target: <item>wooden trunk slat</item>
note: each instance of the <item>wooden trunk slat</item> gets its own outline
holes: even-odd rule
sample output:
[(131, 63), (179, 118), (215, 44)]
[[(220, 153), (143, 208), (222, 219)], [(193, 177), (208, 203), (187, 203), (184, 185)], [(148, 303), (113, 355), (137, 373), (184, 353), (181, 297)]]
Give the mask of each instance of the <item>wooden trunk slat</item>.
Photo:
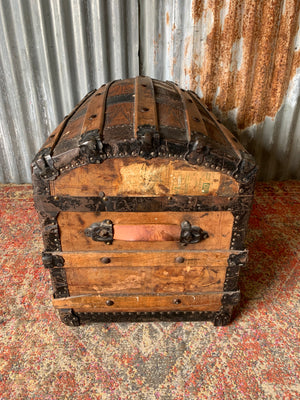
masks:
[[(214, 293), (209, 293), (193, 295), (186, 295), (180, 294), (177, 296), (173, 295), (149, 296), (138, 295), (132, 296), (114, 296), (90, 295), (85, 295), (53, 299), (53, 305), (59, 309), (71, 308), (78, 312), (128, 312), (151, 311), (218, 311), (221, 306), (222, 292), (216, 292)], [(111, 306), (107, 305), (106, 301), (112, 301), (115, 303)], [(176, 300), (180, 300), (180, 304), (175, 304)]]
[[(187, 220), (193, 225), (199, 226), (210, 235), (208, 238), (199, 243), (189, 245), (189, 249), (193, 250), (208, 249), (229, 249), (230, 246), (233, 222), (233, 216), (231, 212), (209, 212), (205, 213), (191, 212), (143, 213), (145, 212), (133, 213), (106, 212), (92, 213), (61, 212), (58, 216), (58, 223), (61, 235), (61, 241), (62, 251), (95, 250), (107, 251), (109, 246), (102, 242), (97, 242), (86, 236), (84, 230), (93, 223), (109, 219), (115, 224), (137, 224), (141, 223), (174, 224), (180, 225), (182, 221)], [(132, 242), (114, 241), (110, 248), (114, 250), (128, 250), (132, 249), (141, 250), (178, 250), (182, 249), (182, 245), (178, 242)]]
[(66, 130), (64, 129), (69, 125), (70, 121), (70, 120), (77, 111), (88, 101), (89, 101), (95, 90), (93, 90), (85, 96), (64, 119), (55, 129), (47, 139), (43, 146), (41, 149), (51, 148), (50, 149), (52, 153), (56, 148), (56, 147)]
[(95, 130), (99, 130), (99, 139), (101, 139), (105, 121), (106, 99), (107, 99), (108, 91), (113, 81), (99, 88), (95, 93), (89, 104), (86, 112), (85, 117), (81, 130), (81, 135), (87, 132)]
[[(159, 132), (158, 124), (157, 111), (154, 90), (152, 79), (148, 77), (135, 77), (135, 97), (134, 120), (134, 132), (136, 139), (139, 135), (140, 128), (144, 126), (148, 126), (147, 133), (150, 129), (151, 132)], [(151, 136), (149, 139), (151, 140)]]
[(134, 252), (111, 252), (111, 246), (106, 246), (107, 251), (103, 252), (76, 252), (54, 253), (63, 256), (65, 263), (64, 268), (83, 268), (96, 267), (98, 268), (107, 267), (107, 265), (100, 261), (104, 258), (110, 258), (109, 267), (120, 267), (129, 266), (134, 267), (145, 266), (154, 267), (162, 265), (167, 266), (179, 266), (175, 259), (182, 257), (184, 260), (181, 265), (192, 267), (201, 267), (213, 265), (217, 267), (221, 267), (225, 265), (232, 252), (226, 251), (221, 252), (219, 251), (197, 251), (189, 250), (188, 245), (186, 250), (161, 252), (162, 251)]
[(186, 130), (188, 134), (188, 140), (191, 141), (192, 137), (192, 132), (200, 132), (203, 134), (208, 135), (207, 131), (200, 112), (189, 93), (180, 89), (179, 87), (173, 84), (180, 96), (182, 101), (183, 107), (185, 111)]
[(146, 294), (165, 293), (190, 293), (201, 292), (222, 291), (224, 284), (227, 265), (219, 266), (211, 266), (195, 267), (176, 265), (178, 266), (128, 267), (129, 266), (117, 267), (109, 266), (98, 268), (67, 268), (66, 270), (69, 292), (71, 296), (76, 295), (94, 293), (122, 293), (135, 294), (142, 293)]
[(211, 171), (203, 167), (193, 166), (185, 161), (160, 159), (150, 160), (129, 157), (118, 159), (111, 159), (107, 160), (100, 165), (92, 164), (72, 170), (67, 175), (62, 175), (50, 184), (51, 191), (51, 195), (56, 196), (64, 195), (75, 196), (99, 196), (99, 192), (104, 192), (106, 196), (144, 196), (151, 197), (180, 195), (195, 196), (235, 196), (238, 192), (239, 186), (234, 179), (226, 175), (216, 171)]

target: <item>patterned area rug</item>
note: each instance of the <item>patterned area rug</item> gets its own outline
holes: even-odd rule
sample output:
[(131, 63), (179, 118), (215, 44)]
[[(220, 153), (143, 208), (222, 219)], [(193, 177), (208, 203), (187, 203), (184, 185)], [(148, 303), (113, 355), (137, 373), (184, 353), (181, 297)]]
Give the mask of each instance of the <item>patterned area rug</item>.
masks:
[(0, 399), (45, 399), (49, 400), (64, 399), (116, 399), (120, 400), (161, 399), (214, 399), (274, 399), (283, 400), (300, 398), (299, 359), (299, 297), (300, 182), (291, 181), (280, 183), (259, 183), (257, 187), (247, 242), (250, 251), (248, 267), (242, 271), (241, 282), (242, 302), (233, 323), (229, 326), (216, 328), (210, 322), (168, 323), (97, 324), (73, 328), (62, 325), (51, 304), (51, 288), (48, 272), (42, 266), (40, 254), (42, 247), (41, 235), (29, 185), (0, 185), (1, 240), (0, 345)]

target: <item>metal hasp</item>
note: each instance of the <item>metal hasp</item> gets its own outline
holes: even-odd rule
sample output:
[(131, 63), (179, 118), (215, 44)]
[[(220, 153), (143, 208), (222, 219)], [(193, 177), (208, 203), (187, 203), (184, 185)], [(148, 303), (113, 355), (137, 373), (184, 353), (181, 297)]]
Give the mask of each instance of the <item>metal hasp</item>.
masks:
[(204, 240), (209, 237), (208, 233), (204, 231), (199, 227), (197, 226), (193, 226), (187, 221), (183, 221), (181, 224), (181, 228), (180, 243), (184, 246), (188, 244), (191, 244), (198, 243)]
[(85, 235), (92, 238), (92, 240), (101, 242), (105, 242), (107, 244), (112, 244), (113, 240), (113, 224), (111, 220), (105, 220), (98, 223), (94, 223), (87, 228), (85, 230)]

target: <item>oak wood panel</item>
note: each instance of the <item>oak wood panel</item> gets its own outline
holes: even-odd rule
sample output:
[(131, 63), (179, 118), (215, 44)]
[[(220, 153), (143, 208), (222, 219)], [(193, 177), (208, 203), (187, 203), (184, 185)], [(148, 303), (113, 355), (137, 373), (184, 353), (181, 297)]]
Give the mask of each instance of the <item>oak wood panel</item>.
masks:
[(146, 294), (163, 293), (189, 293), (213, 291), (222, 291), (224, 283), (226, 271), (226, 265), (220, 266), (181, 266), (177, 264), (177, 266), (173, 266), (133, 267), (129, 266), (118, 267), (108, 266), (100, 268), (67, 268), (66, 272), (69, 292), (71, 296), (76, 295), (94, 293), (118, 293), (135, 294), (142, 293)]
[[(209, 237), (203, 241), (199, 243), (188, 245), (188, 248), (192, 250), (208, 249), (229, 249), (230, 245), (233, 222), (233, 216), (231, 212), (189, 212), (185, 213), (179, 212), (163, 212), (145, 213), (141, 212), (137, 213), (101, 212), (96, 213), (88, 212), (83, 213), (69, 212), (61, 212), (58, 216), (58, 223), (60, 232), (62, 251), (74, 251), (83, 250), (87, 251), (96, 250), (108, 251), (108, 246), (103, 242), (97, 242), (86, 236), (84, 230), (93, 223), (109, 219), (115, 224), (137, 224), (141, 223), (174, 224), (180, 225), (182, 221), (187, 220), (193, 225), (200, 226), (203, 230), (208, 232)], [(178, 250), (182, 249), (182, 245), (178, 242), (167, 241), (165, 242), (127, 242), (114, 240), (109, 250), (128, 250), (132, 249), (139, 250)]]
[(109, 159), (100, 164), (91, 164), (74, 169), (67, 174), (59, 176), (56, 180), (50, 183), (51, 195), (56, 196), (62, 195), (75, 196), (99, 196), (99, 192), (104, 192), (106, 196), (145, 196), (149, 197), (178, 195), (197, 196), (217, 195), (222, 196), (232, 196), (238, 193), (239, 187), (238, 183), (232, 178), (217, 171), (212, 171), (202, 167), (192, 165), (183, 160), (168, 160), (164, 159), (146, 160), (139, 157), (134, 158), (130, 157)]
[[(209, 293), (193, 295), (151, 296), (135, 295), (137, 296), (114, 296), (90, 295), (85, 295), (53, 299), (53, 304), (57, 309), (71, 308), (78, 312), (124, 312), (147, 311), (217, 311), (220, 309), (221, 305), (222, 292), (217, 292), (213, 293)], [(114, 304), (110, 306), (105, 302), (113, 300)], [(180, 300), (180, 304), (175, 304), (176, 300)]]
[(195, 267), (197, 266), (202, 267), (212, 265), (219, 267), (226, 265), (228, 259), (232, 252), (224, 251), (193, 251), (186, 247), (186, 250), (178, 251), (170, 251), (162, 252), (158, 251), (138, 252), (111, 252), (111, 246), (106, 246), (107, 252), (63, 252), (57, 252), (53, 254), (62, 255), (65, 261), (64, 268), (86, 268), (95, 267), (99, 268), (108, 266), (100, 260), (104, 258), (110, 258), (109, 267), (122, 267), (125, 265), (134, 267), (147, 266), (153, 266), (153, 267), (162, 265), (167, 266), (178, 266), (176, 259), (180, 257), (184, 260), (180, 265), (184, 266)]

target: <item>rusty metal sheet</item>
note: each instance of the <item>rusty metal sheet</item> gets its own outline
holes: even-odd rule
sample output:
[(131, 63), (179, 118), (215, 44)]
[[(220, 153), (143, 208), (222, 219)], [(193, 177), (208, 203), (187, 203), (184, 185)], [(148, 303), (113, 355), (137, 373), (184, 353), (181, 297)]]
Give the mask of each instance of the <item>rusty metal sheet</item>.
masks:
[(182, 86), (196, 91), (209, 107), (228, 128), (234, 132), (255, 156), (260, 168), (260, 179), (277, 179), (300, 178), (300, 121), (299, 117), (300, 93), (300, 35), (299, 30), (300, 2), (296, 0), (253, 1), (249, 0), (184, 0), (182, 1), (155, 1), (145, 2), (142, 15), (142, 20), (145, 31), (142, 47), (147, 44), (149, 50), (142, 55), (142, 73), (153, 75), (160, 79), (174, 80)]

